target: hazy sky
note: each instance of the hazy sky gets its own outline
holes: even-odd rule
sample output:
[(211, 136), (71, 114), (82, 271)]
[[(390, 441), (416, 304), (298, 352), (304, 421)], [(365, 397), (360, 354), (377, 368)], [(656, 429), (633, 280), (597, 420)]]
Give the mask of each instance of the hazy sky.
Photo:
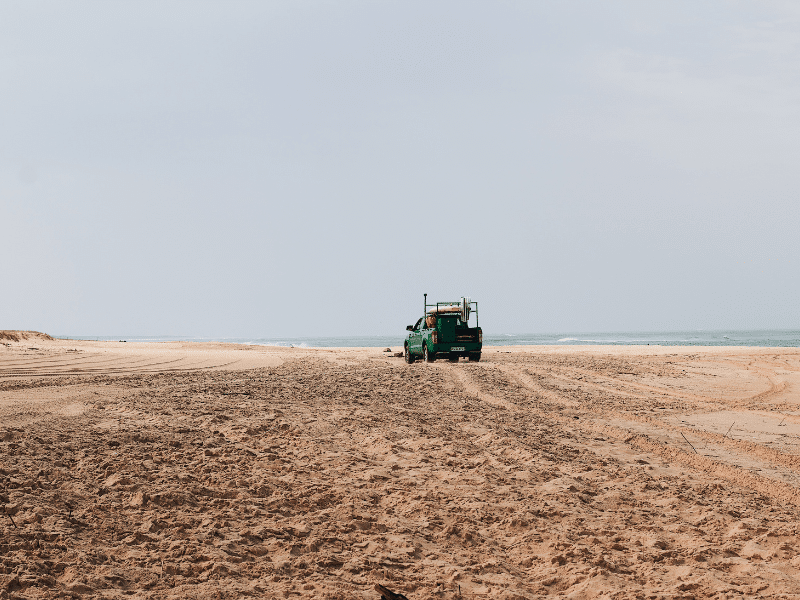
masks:
[(0, 326), (68, 335), (140, 335), (257, 336), (399, 334), (420, 315), (423, 291), (433, 300), (469, 296), (481, 302), (481, 324), (488, 333), (800, 327), (800, 3), (766, 1), (492, 2), (277, 2), (48, 2), (0, 0)]

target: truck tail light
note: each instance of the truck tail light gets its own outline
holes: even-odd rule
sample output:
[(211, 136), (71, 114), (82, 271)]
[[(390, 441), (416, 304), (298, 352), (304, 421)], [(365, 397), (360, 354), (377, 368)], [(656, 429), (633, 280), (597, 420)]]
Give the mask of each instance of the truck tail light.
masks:
[(482, 330), (480, 327), (478, 330), (478, 340), (481, 344), (483, 340), (482, 332)]
[(438, 344), (438, 333), (439, 332), (436, 331), (432, 332), (431, 337), (432, 343), (437, 344)]

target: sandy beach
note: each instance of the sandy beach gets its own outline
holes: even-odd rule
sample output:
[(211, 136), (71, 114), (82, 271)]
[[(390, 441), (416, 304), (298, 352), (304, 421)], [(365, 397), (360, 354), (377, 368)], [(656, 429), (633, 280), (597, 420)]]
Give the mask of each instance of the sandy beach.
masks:
[(270, 598), (379, 599), (376, 583), (414, 600), (464, 598), (681, 598), (800, 597), (800, 395), (800, 349), (615, 346), (485, 347), (481, 363), (407, 364), (382, 348), (305, 349), (202, 343), (137, 343), (52, 340), (43, 336), (0, 333), (0, 598)]

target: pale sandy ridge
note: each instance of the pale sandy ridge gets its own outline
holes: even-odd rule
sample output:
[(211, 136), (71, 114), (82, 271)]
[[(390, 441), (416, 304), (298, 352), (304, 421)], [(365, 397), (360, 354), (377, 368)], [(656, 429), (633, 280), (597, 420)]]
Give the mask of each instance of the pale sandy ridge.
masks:
[(153, 373), (169, 371), (206, 370), (236, 370), (267, 367), (280, 365), (284, 356), (291, 355), (291, 349), (276, 347), (215, 343), (180, 342), (141, 343), (59, 340), (26, 337), (0, 347), (0, 378), (39, 377), (90, 374)]

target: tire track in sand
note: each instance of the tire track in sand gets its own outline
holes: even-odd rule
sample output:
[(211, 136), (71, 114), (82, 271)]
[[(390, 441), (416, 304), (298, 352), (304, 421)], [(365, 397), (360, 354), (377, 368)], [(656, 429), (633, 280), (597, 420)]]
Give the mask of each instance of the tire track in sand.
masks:
[(509, 410), (518, 410), (517, 405), (505, 399), (497, 397), (482, 391), (472, 378), (463, 370), (453, 367), (446, 366), (443, 364), (437, 367), (441, 369), (449, 369), (449, 373), (463, 389), (467, 394), (472, 396), (485, 403), (499, 408), (503, 408)]
[[(667, 422), (659, 418), (607, 408), (602, 412), (587, 410), (594, 418), (606, 421), (614, 420), (633, 421), (648, 426), (654, 430), (652, 434), (664, 436), (671, 432), (686, 435), (716, 444), (734, 456), (738, 455), (743, 461), (749, 459), (755, 461), (769, 463), (769, 466), (785, 469), (795, 473), (800, 473), (800, 455), (790, 454), (747, 440), (741, 440), (717, 433), (689, 426), (683, 426)], [(560, 404), (565, 407), (575, 407), (576, 403), (549, 390), (518, 369), (504, 365), (498, 365), (498, 368), (530, 389), (536, 394), (546, 393), (549, 401)], [(637, 434), (634, 430), (624, 429), (631, 435)], [(680, 438), (676, 438), (672, 441), (680, 444)], [(647, 398), (639, 396), (640, 401)], [(769, 468), (766, 464), (761, 468)], [(755, 397), (762, 396), (758, 393)], [(737, 465), (732, 465), (743, 469)]]
[[(673, 445), (655, 441), (647, 434), (611, 424), (609, 419), (616, 419), (637, 421), (663, 431), (685, 432), (697, 436), (702, 433), (695, 429), (669, 424), (654, 418), (648, 418), (613, 410), (600, 413), (584, 410), (584, 414), (593, 417), (579, 419), (554, 412), (547, 413), (549, 417), (563, 425), (582, 430), (586, 433), (600, 433), (640, 451), (659, 458), (669, 464), (675, 464), (714, 476), (763, 495), (800, 506), (800, 489), (790, 484), (771, 477), (756, 474), (745, 468), (693, 452), (686, 452)], [(725, 439), (718, 434), (705, 431), (703, 437), (724, 446), (732, 452), (742, 452), (752, 459), (768, 461), (800, 473), (800, 457), (785, 454), (744, 441)], [(482, 365), (478, 368), (494, 369), (509, 376), (527, 388), (533, 399), (545, 393), (548, 400), (565, 408), (576, 408), (578, 404), (547, 389), (518, 369), (505, 365)], [(523, 408), (500, 397), (482, 390), (469, 373), (453, 366), (450, 372), (468, 393), (491, 405), (500, 406), (523, 413)]]

